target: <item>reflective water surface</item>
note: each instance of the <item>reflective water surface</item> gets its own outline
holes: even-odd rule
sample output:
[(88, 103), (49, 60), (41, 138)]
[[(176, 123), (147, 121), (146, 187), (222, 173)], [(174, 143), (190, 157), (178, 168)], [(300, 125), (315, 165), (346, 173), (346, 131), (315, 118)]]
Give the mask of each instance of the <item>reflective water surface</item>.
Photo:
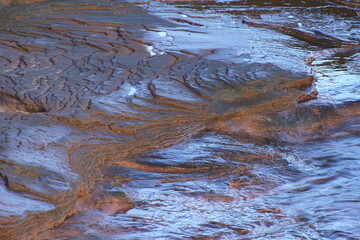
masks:
[[(358, 51), (344, 51), (329, 55), (326, 50), (271, 30), (252, 27), (241, 23), (245, 17), (307, 30), (318, 30), (342, 39), (358, 40), (360, 31), (359, 9), (341, 6), (324, 1), (149, 1), (84, 1), (68, 0), (15, 5), (0, 9), (0, 59), (1, 67), (0, 104), (3, 140), (1, 160), (5, 162), (23, 157), (31, 159), (33, 165), (51, 161), (56, 165), (69, 164), (70, 179), (75, 193), (73, 211), (60, 207), (66, 219), (34, 235), (34, 239), (352, 239), (360, 239), (360, 174), (360, 106), (360, 56)], [(17, 189), (36, 189), (29, 198), (45, 201), (35, 182)], [(5, 179), (7, 168), (0, 166), (0, 176)], [(306, 58), (317, 56), (311, 64), (306, 64)]]

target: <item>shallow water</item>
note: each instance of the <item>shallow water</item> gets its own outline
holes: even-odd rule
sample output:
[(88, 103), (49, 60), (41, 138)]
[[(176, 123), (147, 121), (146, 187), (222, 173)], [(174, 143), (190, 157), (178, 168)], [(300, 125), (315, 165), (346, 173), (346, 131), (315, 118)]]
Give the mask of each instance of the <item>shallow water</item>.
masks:
[[(2, 145), (2, 158), (11, 159), (26, 155), (36, 164), (33, 146), (50, 152), (43, 155), (57, 163), (65, 151), (74, 172), (85, 179), (78, 196), (77, 212), (55, 228), (35, 237), (35, 239), (359, 239), (360, 185), (359, 78), (360, 54), (352, 52), (319, 57), (309, 66), (304, 62), (309, 56), (324, 53), (323, 49), (267, 29), (258, 29), (241, 23), (242, 18), (260, 18), (265, 21), (305, 29), (316, 29), (343, 39), (358, 38), (360, 30), (358, 9), (339, 6), (320, 1), (261, 1), (141, 2), (125, 3), (121, 1), (71, 1), (12, 6), (1, 10), (0, 56), (1, 66), (1, 91), (21, 99), (30, 115), (4, 108), (2, 132), (6, 139)], [(317, 99), (301, 102), (301, 95), (318, 91)]]
[[(173, 174), (134, 172), (122, 172), (125, 176), (133, 179), (122, 187), (128, 195), (141, 202), (140, 206), (130, 210), (126, 214), (114, 216), (111, 220), (119, 228), (126, 229), (130, 227), (136, 228), (123, 238), (185, 239), (190, 238), (215, 239), (271, 239), (357, 239), (359, 235), (358, 211), (358, 192), (353, 188), (359, 181), (357, 174), (359, 167), (359, 138), (355, 136), (329, 140), (311, 145), (284, 147), (257, 145), (236, 141), (230, 138), (212, 134), (204, 134), (178, 146), (169, 148), (138, 159), (137, 161), (161, 164), (186, 164), (210, 168), (202, 173)], [(152, 229), (148, 232), (143, 231), (144, 225), (147, 230)]]

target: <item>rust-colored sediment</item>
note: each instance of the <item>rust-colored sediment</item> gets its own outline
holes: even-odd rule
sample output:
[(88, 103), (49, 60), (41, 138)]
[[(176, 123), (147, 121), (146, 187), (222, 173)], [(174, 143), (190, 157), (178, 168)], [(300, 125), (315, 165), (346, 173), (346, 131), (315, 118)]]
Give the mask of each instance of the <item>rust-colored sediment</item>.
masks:
[(331, 2), (332, 2), (348, 6), (353, 7), (360, 7), (360, 1), (358, 0), (331, 0)]
[[(154, 54), (147, 50), (151, 43), (143, 39), (144, 22), (154, 28), (160, 24), (171, 27), (176, 25), (145, 13), (144, 9), (121, 2), (89, 3), (60, 2), (44, 3), (40, 6), (30, 4), (27, 11), (12, 14), (6, 29), (0, 30), (0, 113), (1, 123), (0, 192), (0, 239), (38, 239), (74, 237), (87, 231), (88, 227), (107, 216), (125, 213), (136, 205), (130, 198), (120, 191), (108, 191), (109, 186), (115, 186), (106, 175), (107, 168), (123, 168), (155, 173), (180, 174), (206, 173), (201, 176), (191, 176), (162, 179), (163, 183), (203, 178), (220, 177), (228, 172), (221, 171), (228, 166), (211, 165), (154, 164), (133, 160), (144, 154), (183, 142), (201, 131), (214, 131), (237, 137), (268, 139), (275, 141), (306, 141), (319, 132), (324, 133), (339, 126), (345, 119), (359, 117), (359, 106), (357, 102), (336, 106), (321, 106), (308, 103), (317, 97), (312, 88), (314, 78), (306, 73), (288, 71), (271, 64), (244, 63), (240, 64), (231, 64), (208, 59), (185, 51)], [(228, 183), (230, 188), (239, 189), (267, 183), (253, 175), (245, 163), (268, 158), (250, 154), (245, 157), (233, 158), (242, 164), (233, 170), (238, 175)], [(229, 202), (235, 199), (225, 195), (213, 194), (195, 195), (205, 200)], [(98, 228), (98, 232), (109, 235), (120, 234), (123, 230)], [(242, 235), (248, 234), (249, 229), (227, 226)], [(194, 21), (172, 20), (198, 27), (203, 27)], [(282, 213), (277, 209), (260, 211), (266, 213)], [(299, 114), (305, 117), (297, 121), (293, 121)], [(48, 9), (39, 14), (37, 7)], [(116, 184), (128, 180), (123, 176)], [(261, 191), (251, 188), (253, 195)], [(5, 6), (9, 1), (1, 1)], [(249, 176), (249, 180), (240, 177)]]

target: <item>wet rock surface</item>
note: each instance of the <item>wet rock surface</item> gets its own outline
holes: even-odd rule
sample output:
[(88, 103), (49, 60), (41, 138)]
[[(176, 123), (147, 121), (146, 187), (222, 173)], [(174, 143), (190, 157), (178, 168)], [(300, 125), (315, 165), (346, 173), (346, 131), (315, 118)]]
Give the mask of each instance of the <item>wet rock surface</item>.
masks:
[[(0, 191), (0, 239), (128, 239), (151, 238), (188, 239), (251, 238), (334, 239), (344, 236), (356, 238), (359, 234), (353, 220), (355, 215), (344, 213), (355, 205), (356, 191), (351, 191), (351, 182), (360, 181), (351, 175), (359, 168), (358, 134), (359, 114), (358, 83), (347, 87), (351, 89), (345, 97), (336, 91), (333, 99), (326, 99), (318, 79), (303, 62), (312, 46), (290, 48), (278, 56), (262, 56), (263, 48), (252, 50), (263, 32), (235, 21), (238, 16), (272, 18), (281, 22), (303, 16), (304, 9), (337, 9), (327, 3), (272, 1), (266, 6), (255, 2), (237, 3), (206, 2), (198, 3), (130, 3), (122, 1), (52, 1), (33, 4), (18, 4), (0, 9), (0, 116), (1, 120)], [(314, 204), (307, 210), (299, 202), (308, 203), (321, 188), (336, 188), (340, 184), (345, 191), (332, 190), (335, 202), (325, 198), (334, 207), (317, 216), (321, 205)], [(346, 34), (356, 36), (360, 24), (353, 17), (357, 11), (349, 7), (340, 23), (354, 25)], [(351, 53), (343, 64), (354, 77), (359, 72), (358, 53)], [(243, 36), (243, 42), (217, 39), (218, 32), (234, 37)], [(271, 51), (284, 46), (284, 39), (275, 35), (274, 41), (282, 39)], [(346, 226), (335, 225), (340, 217), (348, 218)], [(319, 71), (324, 65), (314, 61), (312, 70)], [(351, 161), (353, 168), (349, 170), (339, 162)]]

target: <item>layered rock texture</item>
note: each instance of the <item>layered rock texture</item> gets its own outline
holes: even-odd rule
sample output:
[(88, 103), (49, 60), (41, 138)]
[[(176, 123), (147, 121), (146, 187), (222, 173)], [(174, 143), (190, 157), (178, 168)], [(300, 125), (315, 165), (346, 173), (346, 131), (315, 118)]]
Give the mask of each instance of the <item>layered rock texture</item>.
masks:
[[(244, 63), (227, 63), (205, 58), (208, 53), (198, 54), (183, 51), (163, 52), (157, 49), (144, 36), (145, 22), (147, 31), (161, 24), (169, 28), (178, 26), (176, 21), (165, 21), (146, 13), (143, 9), (121, 1), (53, 1), (24, 6), (15, 6), (0, 10), (8, 18), (3, 18), (0, 31), (0, 191), (0, 239), (42, 239), (51, 238), (46, 231), (57, 226), (70, 216), (83, 216), (83, 221), (91, 213), (93, 218), (125, 212), (132, 207), (131, 200), (120, 191), (106, 191), (106, 168), (110, 166), (120, 166), (128, 168), (161, 172), (181, 171), (185, 172), (194, 171), (186, 167), (149, 166), (131, 161), (132, 156), (146, 153), (182, 142), (200, 131), (210, 130), (260, 141), (273, 141), (302, 142), (310, 139), (324, 137), (329, 130), (335, 129), (348, 119), (359, 116), (359, 102), (351, 102), (340, 105), (313, 106), (307, 102), (316, 98), (316, 93), (312, 87), (314, 79), (309, 73), (285, 70), (272, 64)], [(82, 230), (78, 229), (70, 231), (75, 237)]]

